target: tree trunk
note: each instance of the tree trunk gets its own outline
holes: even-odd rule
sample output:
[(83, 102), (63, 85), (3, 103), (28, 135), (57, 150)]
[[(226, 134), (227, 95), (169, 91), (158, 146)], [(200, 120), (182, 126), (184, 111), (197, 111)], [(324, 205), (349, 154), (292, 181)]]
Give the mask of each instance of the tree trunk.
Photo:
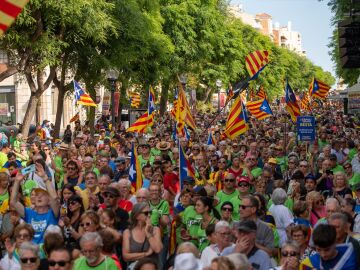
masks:
[(166, 111), (167, 107), (168, 95), (169, 87), (169, 83), (164, 81), (162, 87), (160, 103), (160, 115), (163, 116)]
[(36, 109), (36, 113), (35, 120), (36, 124), (39, 125), (37, 124), (41, 125), (41, 97), (39, 97), (39, 99), (37, 103)]
[(33, 118), (35, 114), (37, 106), (39, 99), (36, 95), (32, 93), (30, 97), (30, 98), (26, 112), (23, 120), (22, 131), (23, 136), (26, 138), (28, 137), (30, 125)]
[(206, 93), (205, 94), (204, 103), (207, 103), (209, 99), (210, 96), (211, 98), (210, 92), (211, 94), (212, 90), (211, 87), (207, 87)]
[(55, 123), (54, 130), (54, 138), (59, 138), (61, 125), (62, 118), (64, 105), (65, 89), (64, 85), (63, 85), (59, 87), (58, 88), (58, 94), (57, 107)]

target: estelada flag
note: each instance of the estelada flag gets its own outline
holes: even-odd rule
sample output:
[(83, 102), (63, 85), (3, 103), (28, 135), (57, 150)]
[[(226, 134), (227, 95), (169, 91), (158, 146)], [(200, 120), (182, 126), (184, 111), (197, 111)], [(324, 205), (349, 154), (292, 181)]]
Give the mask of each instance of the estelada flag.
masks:
[(297, 102), (296, 97), (288, 82), (288, 81), (286, 82), (285, 95), (286, 109), (287, 109), (290, 115), (293, 122), (296, 123), (298, 115), (299, 117), (300, 115), (300, 108)]
[(89, 94), (86, 93), (80, 86), (77, 81), (73, 80), (75, 93), (75, 99), (78, 104), (86, 106), (91, 106), (95, 107), (97, 106), (95, 102), (92, 99)]
[(309, 93), (312, 98), (316, 98), (323, 99), (327, 96), (330, 89), (330, 86), (323, 82), (314, 78), (313, 79), (309, 87)]
[(79, 120), (79, 113), (76, 113), (70, 120), (69, 122), (71, 123), (76, 121)]
[(269, 117), (273, 115), (272, 111), (269, 104), (266, 99), (260, 99), (260, 100), (249, 102), (246, 105), (247, 108), (251, 114), (255, 116), (258, 120), (262, 120)]

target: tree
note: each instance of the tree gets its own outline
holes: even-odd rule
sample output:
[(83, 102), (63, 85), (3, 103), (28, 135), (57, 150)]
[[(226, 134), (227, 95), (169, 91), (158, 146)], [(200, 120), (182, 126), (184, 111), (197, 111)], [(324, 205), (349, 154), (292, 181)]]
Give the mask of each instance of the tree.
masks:
[[(69, 48), (89, 41), (98, 42), (106, 42), (106, 33), (114, 28), (114, 22), (111, 17), (108, 18), (107, 13), (113, 9), (114, 5), (103, 0), (49, 0), (43, 1), (37, 0), (33, 0), (26, 7), (16, 22), (9, 30), (1, 42), (0, 47), (9, 53), (11, 61), (8, 69), (7, 74), (16, 67), (18, 72), (25, 76), (31, 90), (31, 94), (28, 107), (23, 122), (23, 135), (27, 136), (30, 124), (35, 112), (36, 106), (42, 94), (49, 86), (54, 79), (58, 86), (65, 83), (64, 77), (68, 70), (67, 61), (72, 56), (69, 52)], [(62, 66), (60, 74), (62, 79), (57, 79), (57, 67)]]

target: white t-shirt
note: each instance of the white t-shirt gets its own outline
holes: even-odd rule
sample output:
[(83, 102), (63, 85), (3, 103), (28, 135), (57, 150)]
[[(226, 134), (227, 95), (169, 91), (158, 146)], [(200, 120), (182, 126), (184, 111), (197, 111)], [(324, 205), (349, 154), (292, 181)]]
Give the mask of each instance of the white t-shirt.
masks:
[(294, 223), (294, 218), (292, 214), (288, 208), (283, 205), (275, 205), (273, 204), (269, 209), (269, 211), (273, 216), (275, 220), (276, 227), (279, 234), (280, 242), (280, 246), (282, 246), (282, 244), (286, 242), (287, 238), (286, 232), (286, 228), (291, 224)]
[(219, 248), (218, 250), (216, 243), (215, 245), (211, 245), (205, 248), (202, 252), (201, 257), (200, 259), (203, 264), (203, 267), (208, 267), (210, 266), (213, 259), (220, 256), (221, 252), (220, 254)]

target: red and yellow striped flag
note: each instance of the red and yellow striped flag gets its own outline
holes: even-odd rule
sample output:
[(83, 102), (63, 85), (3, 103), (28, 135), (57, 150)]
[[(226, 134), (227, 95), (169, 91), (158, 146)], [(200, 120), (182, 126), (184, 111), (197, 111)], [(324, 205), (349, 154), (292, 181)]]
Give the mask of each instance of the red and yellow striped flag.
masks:
[(140, 94), (136, 92), (131, 92), (129, 96), (130, 96), (131, 107), (133, 107), (138, 108), (140, 105)]
[(267, 99), (267, 96), (265, 91), (263, 87), (264, 86), (260, 86), (260, 87), (256, 95), (256, 96), (261, 98), (262, 99)]
[(310, 100), (309, 96), (307, 92), (305, 92), (304, 91), (303, 96), (301, 100), (301, 109), (305, 111), (311, 111)]
[(15, 20), (16, 18), (21, 12), (24, 7), (28, 2), (30, 0), (0, 0), (0, 36), (2, 36)]
[(246, 68), (251, 78), (257, 76), (258, 74), (265, 66), (269, 61), (269, 52), (265, 50), (258, 50), (251, 53), (246, 56), (245, 61)]

